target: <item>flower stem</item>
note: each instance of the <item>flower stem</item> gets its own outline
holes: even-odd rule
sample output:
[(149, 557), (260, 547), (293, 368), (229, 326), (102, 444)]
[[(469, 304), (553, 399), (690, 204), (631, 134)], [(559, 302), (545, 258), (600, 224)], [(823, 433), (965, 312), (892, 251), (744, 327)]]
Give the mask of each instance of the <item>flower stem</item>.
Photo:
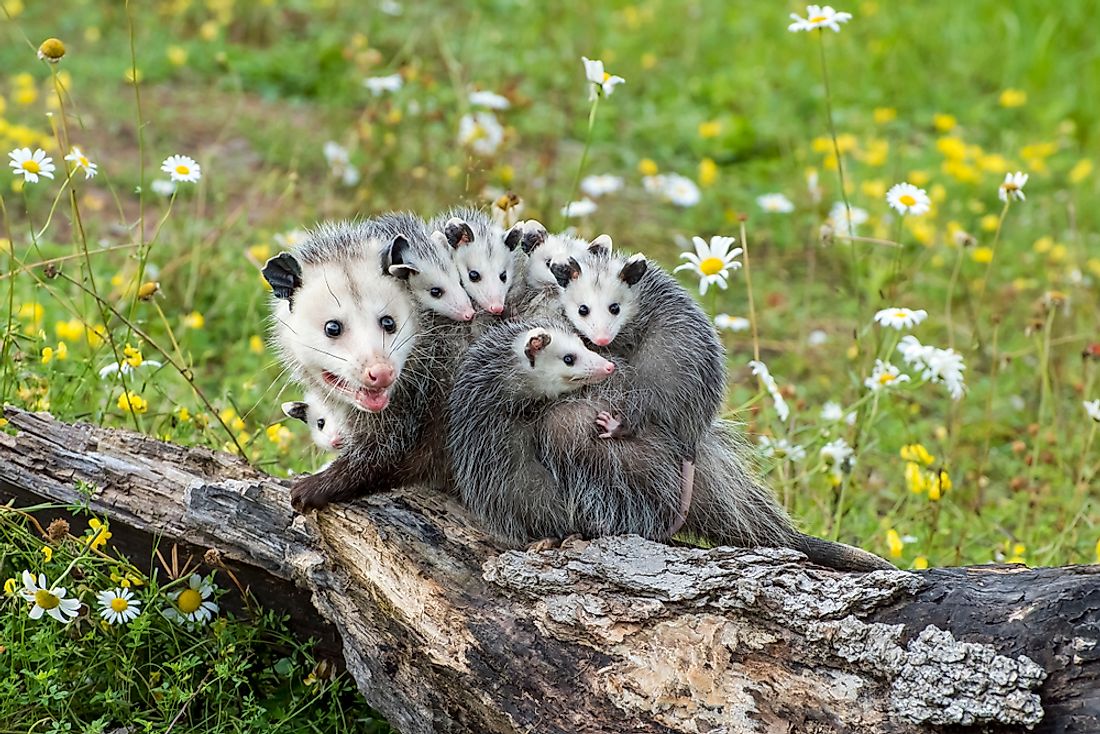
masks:
[(585, 144), (580, 162), (572, 184), (570, 195), (566, 202), (562, 217), (563, 221), (563, 230), (568, 218), (569, 206), (575, 199), (587, 160), (592, 140), (597, 111), (601, 96), (599, 92), (593, 98), (589, 113)]
[(955, 337), (952, 311), (955, 292), (957, 285), (964, 253), (964, 247), (960, 244), (948, 287), (947, 298), (945, 305), (945, 318), (948, 335), (949, 348), (955, 348)]
[(760, 353), (758, 332), (751, 278), (749, 251), (745, 220), (743, 216), (740, 221), (740, 227), (741, 245), (743, 249), (743, 254), (750, 323), (752, 337), (754, 360), (760, 361)]

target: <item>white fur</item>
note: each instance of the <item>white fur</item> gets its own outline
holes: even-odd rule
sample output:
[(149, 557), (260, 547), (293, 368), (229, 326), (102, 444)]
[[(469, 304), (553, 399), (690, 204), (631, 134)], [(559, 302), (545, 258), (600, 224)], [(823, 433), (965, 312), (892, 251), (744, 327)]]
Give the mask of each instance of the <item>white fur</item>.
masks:
[[(302, 281), (289, 300), (277, 300), (273, 308), (275, 321), (274, 337), (278, 347), (297, 380), (324, 398), (374, 412), (383, 409), (413, 347), (418, 325), (415, 304), (401, 281), (380, 271), (380, 243), (372, 241), (363, 246), (362, 253), (317, 263), (301, 263)], [(325, 334), (328, 321), (339, 321), (342, 327), (340, 335), (334, 338)], [(381, 322), (384, 317), (393, 318), (394, 332), (388, 334)]]
[[(529, 378), (528, 382), (537, 393), (549, 398), (555, 398), (586, 385), (601, 382), (612, 374), (616, 368), (613, 363), (585, 347), (584, 343), (576, 335), (562, 329), (537, 327), (519, 335), (512, 346), (518, 362)], [(535, 353), (533, 366), (527, 352), (528, 344), (533, 337), (550, 336), (550, 343)], [(573, 365), (566, 364), (567, 355), (573, 357)]]
[(309, 430), (311, 439), (322, 450), (332, 452), (338, 451), (351, 434), (351, 418), (347, 404), (332, 404), (317, 391), (311, 388), (300, 403), (289, 402), (283, 404), (283, 411), (289, 417), (298, 418), (298, 415), (292, 415), (292, 406), (301, 406), (304, 410), (303, 421)]
[(554, 234), (547, 236), (546, 240), (531, 251), (529, 255), (530, 260), (528, 265), (526, 279), (529, 286), (535, 289), (539, 289), (549, 286), (557, 286), (556, 278), (550, 269), (552, 265), (560, 263), (567, 263), (571, 257), (580, 260), (584, 259), (588, 254), (589, 243), (582, 239), (566, 234)]
[(504, 244), (505, 229), (495, 225), (490, 226), (486, 236), (477, 236), (473, 242), (463, 243), (453, 249), (453, 259), (465, 290), (475, 304), (482, 309), (498, 315), (504, 311), (508, 293), (514, 282), (516, 253)]
[[(456, 321), (469, 321), (473, 319), (475, 312), (469, 296), (464, 288), (458, 268), (447, 252), (444, 260), (439, 260), (423, 258), (414, 263), (415, 271), (408, 276), (407, 285), (417, 302), (424, 308)], [(432, 294), (434, 288), (442, 292), (438, 298)]]
[[(625, 262), (622, 258), (590, 256), (579, 260), (580, 273), (562, 289), (559, 298), (567, 318), (584, 337), (594, 344), (604, 346), (612, 342), (624, 326), (631, 321), (637, 308), (638, 297), (635, 289), (618, 277)], [(618, 313), (612, 313), (613, 307), (617, 305)], [(587, 315), (581, 315), (586, 309)]]

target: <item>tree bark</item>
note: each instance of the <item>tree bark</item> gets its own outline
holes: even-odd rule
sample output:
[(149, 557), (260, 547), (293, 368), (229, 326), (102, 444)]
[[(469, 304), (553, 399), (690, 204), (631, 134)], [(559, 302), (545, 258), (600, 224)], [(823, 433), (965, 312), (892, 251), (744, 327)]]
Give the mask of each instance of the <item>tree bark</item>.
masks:
[(422, 488), (405, 488), (301, 517), (290, 510), (288, 486), (223, 453), (177, 447), (131, 432), (57, 422), (48, 416), (7, 410), (18, 436), (0, 434), (0, 498), (69, 503), (80, 499), (77, 481), (94, 487), (87, 500), (93, 510), (111, 517), (116, 541), (132, 534), (217, 549), (227, 566), (248, 579), (262, 602), (291, 612), (302, 630), (322, 636), (335, 629), (348, 668), (368, 701), (404, 734), (436, 732), (737, 732), (1100, 731), (1100, 566), (1037, 569), (1003, 566), (849, 574), (813, 567), (795, 550), (674, 547), (627, 536), (580, 542), (562, 550), (529, 553), (496, 549), (453, 498)]

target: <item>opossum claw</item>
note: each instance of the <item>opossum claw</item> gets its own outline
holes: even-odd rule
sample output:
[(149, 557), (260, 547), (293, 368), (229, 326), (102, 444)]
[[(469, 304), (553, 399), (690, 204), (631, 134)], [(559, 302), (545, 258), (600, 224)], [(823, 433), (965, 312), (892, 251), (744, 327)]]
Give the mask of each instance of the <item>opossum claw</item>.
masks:
[(609, 412), (605, 411), (601, 411), (597, 415), (595, 422), (598, 428), (603, 429), (598, 438), (604, 439), (621, 438), (626, 435), (626, 431), (621, 420)]

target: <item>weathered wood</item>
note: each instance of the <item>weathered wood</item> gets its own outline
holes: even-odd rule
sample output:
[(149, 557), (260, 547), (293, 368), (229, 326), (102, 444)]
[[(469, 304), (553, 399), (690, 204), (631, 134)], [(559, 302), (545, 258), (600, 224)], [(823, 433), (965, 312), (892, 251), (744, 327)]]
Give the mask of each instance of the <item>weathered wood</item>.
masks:
[(312, 606), (299, 620), (331, 622), (341, 637), (346, 664), (367, 700), (403, 732), (905, 732), (928, 731), (1100, 731), (1100, 567), (1027, 570), (1016, 566), (845, 574), (809, 566), (796, 551), (670, 547), (634, 537), (614, 537), (541, 553), (502, 552), (490, 543), (453, 499), (427, 489), (405, 488), (304, 517), (290, 511), (287, 486), (222, 453), (172, 446), (134, 433), (56, 422), (47, 416), (7, 411), (18, 436), (0, 435), (0, 495), (73, 502), (77, 479), (97, 486), (90, 504), (121, 527), (220, 550), (228, 565), (267, 576), (273, 606), (290, 583), (311, 594)]

